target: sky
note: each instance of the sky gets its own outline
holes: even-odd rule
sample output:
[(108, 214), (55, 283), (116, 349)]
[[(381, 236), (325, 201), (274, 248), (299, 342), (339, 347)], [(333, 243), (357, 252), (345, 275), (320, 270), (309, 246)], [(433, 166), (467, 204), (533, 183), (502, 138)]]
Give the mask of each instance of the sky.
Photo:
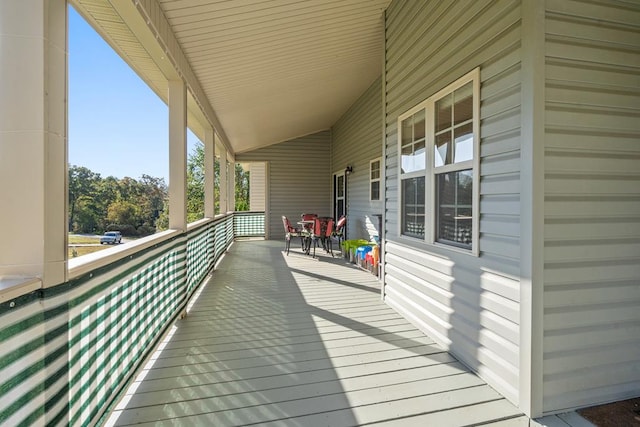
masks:
[[(164, 178), (168, 184), (169, 161), (168, 156), (168, 107), (83, 19), (73, 8), (69, 6), (69, 103), (68, 107), (69, 145), (69, 164), (86, 167), (102, 176), (129, 177), (137, 179), (143, 174)], [(188, 130), (188, 152), (192, 149), (198, 139)]]

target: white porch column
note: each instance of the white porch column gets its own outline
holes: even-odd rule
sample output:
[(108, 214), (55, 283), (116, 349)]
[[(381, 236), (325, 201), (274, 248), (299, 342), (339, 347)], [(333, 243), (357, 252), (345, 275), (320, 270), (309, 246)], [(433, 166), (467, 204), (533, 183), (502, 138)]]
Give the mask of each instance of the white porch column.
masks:
[(228, 153), (228, 169), (229, 179), (228, 177), (229, 183), (228, 190), (229, 194), (228, 201), (228, 210), (235, 211), (235, 158)]
[(534, 0), (524, 0), (522, 4), (522, 70), (521, 145), (520, 250), (521, 281), (520, 286), (520, 342), (519, 407), (528, 417), (535, 418), (543, 415), (544, 329), (544, 201), (545, 91), (545, 3)]
[(187, 121), (186, 107), (187, 97), (186, 84), (181, 80), (170, 80), (169, 85), (169, 205), (169, 228), (178, 230), (186, 231), (187, 221), (187, 209), (186, 205), (187, 185), (187, 141), (186, 137)]
[(66, 281), (66, 259), (67, 227), (66, 214), (67, 190), (66, 186), (67, 166), (67, 8), (65, 0), (23, 0), (19, 1), (0, 1), (0, 162), (0, 233), (2, 240), (0, 247), (0, 281), (5, 278), (39, 277), (46, 288)]
[(228, 210), (228, 187), (227, 154), (226, 149), (222, 148), (220, 151), (219, 160), (220, 171), (219, 175), (220, 181), (219, 185), (220, 199), (220, 213), (225, 215)]
[(214, 185), (215, 173), (214, 169), (215, 163), (215, 134), (212, 128), (205, 131), (205, 139), (204, 143), (205, 151), (205, 160), (204, 158), (205, 173), (204, 192), (205, 190), (204, 209), (204, 216), (207, 218), (213, 218), (215, 215), (215, 200)]

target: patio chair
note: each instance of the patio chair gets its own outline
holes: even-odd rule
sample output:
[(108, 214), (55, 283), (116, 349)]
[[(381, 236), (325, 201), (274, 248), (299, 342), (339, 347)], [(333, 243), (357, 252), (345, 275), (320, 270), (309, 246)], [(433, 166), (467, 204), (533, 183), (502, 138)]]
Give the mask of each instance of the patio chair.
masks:
[[(301, 221), (313, 221), (318, 217), (317, 214), (311, 213), (304, 213), (302, 214), (301, 215)], [(306, 230), (310, 233), (312, 232), (313, 227), (313, 223), (309, 223), (304, 225), (303, 228)]]
[(332, 257), (334, 257), (332, 249), (332, 242), (331, 238), (334, 232), (334, 221), (331, 217), (327, 222), (326, 229), (324, 234), (323, 245), (326, 251), (330, 253)]
[(313, 248), (313, 256), (315, 259), (315, 251), (319, 241), (320, 241), (325, 251), (330, 252), (333, 258), (332, 250), (326, 248), (331, 248), (331, 237), (333, 230), (334, 226), (334, 222), (332, 218), (320, 218), (316, 217), (314, 220), (312, 232)]
[(290, 242), (292, 237), (301, 237), (301, 246), (304, 247), (303, 234), (301, 230), (292, 226), (289, 220), (286, 216), (282, 216), (282, 219), (285, 232), (285, 250), (288, 256), (290, 248)]
[(332, 233), (332, 237), (336, 238), (338, 243), (338, 247), (341, 248), (341, 241), (344, 240), (344, 232), (347, 220), (345, 215), (342, 215), (335, 224), (335, 229)]

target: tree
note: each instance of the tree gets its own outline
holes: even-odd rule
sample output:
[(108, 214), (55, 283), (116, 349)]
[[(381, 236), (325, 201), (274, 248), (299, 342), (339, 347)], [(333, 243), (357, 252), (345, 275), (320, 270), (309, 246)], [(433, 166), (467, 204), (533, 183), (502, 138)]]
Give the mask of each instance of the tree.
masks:
[(94, 198), (90, 197), (84, 197), (76, 202), (74, 226), (74, 231), (84, 233), (96, 233), (100, 228), (101, 230), (100, 223), (102, 218), (94, 202)]
[(236, 163), (235, 168), (235, 211), (244, 211), (249, 210), (250, 206), (249, 191), (250, 193), (250, 171), (244, 171), (243, 167), (238, 163)]
[[(205, 158), (204, 151), (204, 145), (199, 141), (188, 158), (187, 165), (187, 203), (188, 221), (190, 222), (204, 217), (204, 183), (205, 177), (204, 162)], [(214, 158), (214, 211), (220, 213), (219, 203), (220, 183), (220, 162), (218, 158)]]
[(163, 178), (158, 178), (143, 174), (140, 180), (144, 196), (143, 200), (146, 211), (148, 211), (153, 219), (157, 218), (163, 209), (164, 203), (168, 193), (166, 184)]
[(118, 179), (112, 176), (102, 179), (99, 174), (91, 172), (88, 168), (70, 165), (69, 170), (69, 229), (74, 231), (87, 232), (100, 232), (110, 229), (117, 229), (128, 235), (144, 235), (153, 233), (156, 229), (156, 222), (162, 213), (167, 195), (167, 187), (163, 178), (157, 178), (143, 174), (139, 181), (129, 177)]
[[(168, 228), (168, 190), (164, 179), (143, 174), (139, 180), (128, 177), (120, 179), (110, 176), (103, 179), (98, 175), (87, 168), (70, 165), (69, 170), (69, 224), (70, 230), (86, 232), (101, 232), (107, 230), (119, 230), (125, 235), (144, 235)], [(203, 144), (198, 142), (188, 157), (187, 164), (187, 221), (192, 222), (204, 217), (204, 201), (205, 197), (204, 182), (205, 174), (204, 167), (205, 153)], [(236, 195), (236, 210), (248, 210), (249, 186), (249, 174), (236, 164), (235, 171), (237, 184)], [(214, 188), (215, 212), (219, 212), (220, 164), (219, 160), (215, 158), (214, 175)]]
[(204, 218), (204, 200), (205, 196), (204, 185), (205, 172), (204, 168), (205, 158), (205, 154), (204, 145), (199, 141), (195, 146), (193, 151), (189, 155), (187, 161), (187, 222), (192, 222)]
[[(204, 204), (205, 192), (204, 188), (205, 174), (205, 154), (204, 145), (200, 142), (198, 142), (191, 153), (189, 153), (187, 161), (187, 222), (192, 222), (204, 218)], [(169, 216), (168, 201), (165, 200), (162, 212), (156, 223), (157, 230), (163, 230), (168, 228), (169, 224)], [(217, 196), (219, 193), (219, 162), (215, 158), (214, 175), (215, 199), (215, 211), (219, 212), (219, 199)]]
[(107, 216), (108, 221), (113, 224), (121, 224), (132, 225), (137, 222), (138, 211), (138, 207), (134, 204), (129, 201), (119, 199), (111, 204), (108, 209)]
[(68, 217), (69, 230), (74, 230), (74, 222), (76, 219), (76, 212), (79, 202), (84, 199), (93, 199), (94, 197), (96, 187), (101, 178), (99, 174), (93, 172), (87, 168), (73, 165), (70, 165), (68, 169), (69, 211), (69, 219)]
[(163, 209), (160, 213), (159, 217), (156, 221), (156, 231), (160, 231), (167, 230), (169, 227), (169, 212), (168, 199), (166, 199), (163, 205)]
[(97, 186), (96, 194), (92, 201), (94, 205), (99, 217), (97, 228), (102, 231), (107, 229), (109, 222), (107, 218), (108, 207), (120, 197), (119, 180), (112, 176), (108, 176), (100, 181)]

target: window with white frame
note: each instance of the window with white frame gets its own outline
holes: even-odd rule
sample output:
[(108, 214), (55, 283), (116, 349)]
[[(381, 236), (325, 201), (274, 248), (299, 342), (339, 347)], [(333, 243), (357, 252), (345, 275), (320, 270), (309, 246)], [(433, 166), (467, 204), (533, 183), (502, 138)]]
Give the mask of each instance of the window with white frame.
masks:
[(380, 193), (381, 171), (381, 158), (370, 161), (370, 201), (376, 201), (380, 200)]
[(401, 225), (401, 232), (405, 235), (420, 238), (425, 238), (425, 167), (426, 163), (425, 112), (424, 107), (419, 107), (416, 111), (408, 114), (400, 122), (401, 135), (400, 139), (401, 161), (401, 202), (402, 206)]
[(399, 147), (401, 159), (400, 188), (401, 234), (426, 240), (430, 243), (440, 243), (471, 250), (477, 254), (479, 179), (479, 70), (476, 69), (399, 117)]

